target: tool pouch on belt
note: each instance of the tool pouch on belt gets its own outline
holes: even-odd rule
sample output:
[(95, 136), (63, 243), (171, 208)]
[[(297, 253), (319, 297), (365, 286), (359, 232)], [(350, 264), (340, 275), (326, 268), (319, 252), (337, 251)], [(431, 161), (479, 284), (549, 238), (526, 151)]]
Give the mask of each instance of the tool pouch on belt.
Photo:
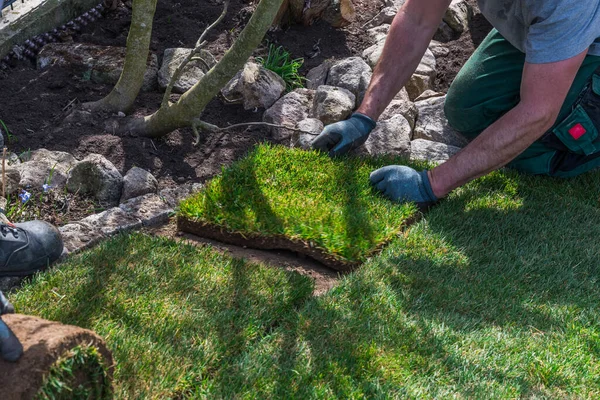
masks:
[(575, 102), (569, 115), (554, 128), (542, 137), (542, 142), (548, 146), (556, 149), (562, 151), (588, 156), (595, 153), (600, 153), (600, 139), (599, 135), (600, 125), (600, 69), (597, 69), (594, 73), (582, 92)]

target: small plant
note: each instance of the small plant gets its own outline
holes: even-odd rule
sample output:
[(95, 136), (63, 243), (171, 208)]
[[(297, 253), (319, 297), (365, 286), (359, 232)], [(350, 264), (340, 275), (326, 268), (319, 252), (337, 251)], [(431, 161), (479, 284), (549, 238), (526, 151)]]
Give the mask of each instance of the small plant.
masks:
[(0, 134), (3, 130), (6, 134), (8, 144), (9, 143), (17, 142), (16, 141), (16, 137), (10, 133), (10, 132), (4, 121), (0, 119), (0, 124), (2, 127), (2, 129), (0, 129)]
[(304, 60), (303, 58), (290, 59), (291, 57), (290, 53), (281, 46), (277, 47), (272, 43), (269, 47), (269, 51), (266, 59), (259, 57), (256, 58), (265, 68), (274, 72), (284, 80), (286, 84), (286, 90), (290, 91), (294, 89), (304, 87), (305, 78), (299, 75), (298, 71), (303, 64)]

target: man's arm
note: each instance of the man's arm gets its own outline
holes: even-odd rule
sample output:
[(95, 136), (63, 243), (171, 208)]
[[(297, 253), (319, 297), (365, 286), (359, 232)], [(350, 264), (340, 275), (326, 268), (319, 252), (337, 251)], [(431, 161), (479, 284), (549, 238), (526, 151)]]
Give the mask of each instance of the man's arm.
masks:
[(376, 66), (369, 86), (364, 99), (357, 111), (375, 120), (379, 117), (393, 98), (407, 82), (416, 69), (441, 21), (444, 14), (452, 0), (408, 0), (397, 14), (392, 23), (380, 58)]
[(433, 193), (439, 198), (444, 196), (452, 190), (478, 177), (504, 166), (516, 157), (552, 127), (577, 73), (587, 53), (586, 51), (572, 58), (559, 62), (543, 64), (525, 64), (524, 68), (520, 95), (521, 99), (518, 105), (489, 127), (457, 154), (444, 163), (428, 172)]

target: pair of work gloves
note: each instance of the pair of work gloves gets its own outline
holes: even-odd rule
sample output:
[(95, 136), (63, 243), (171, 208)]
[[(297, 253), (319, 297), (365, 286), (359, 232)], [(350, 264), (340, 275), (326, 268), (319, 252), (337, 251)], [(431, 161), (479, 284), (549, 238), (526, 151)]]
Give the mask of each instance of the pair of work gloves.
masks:
[[(369, 179), (372, 185), (386, 197), (393, 201), (400, 202), (415, 202), (421, 210), (426, 210), (438, 201), (432, 190), (426, 169), (419, 172), (410, 167), (398, 165), (389, 165), (371, 172)], [(312, 143), (313, 148), (327, 153), (332, 157), (339, 156), (364, 144), (377, 124), (372, 118), (360, 113), (354, 113), (349, 119), (328, 125)]]

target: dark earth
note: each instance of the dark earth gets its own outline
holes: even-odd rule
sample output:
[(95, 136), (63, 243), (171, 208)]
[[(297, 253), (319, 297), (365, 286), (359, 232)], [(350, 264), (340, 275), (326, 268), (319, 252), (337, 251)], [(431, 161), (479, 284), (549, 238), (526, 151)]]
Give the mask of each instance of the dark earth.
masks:
[[(102, 115), (98, 115), (94, 120), (69, 124), (62, 121), (68, 111), (67, 105), (97, 100), (109, 93), (112, 87), (87, 81), (82, 73), (58, 67), (40, 71), (30, 61), (23, 61), (0, 73), (0, 116), (10, 131), (9, 150), (17, 153), (40, 148), (69, 152), (79, 159), (90, 153), (104, 154), (123, 174), (134, 165), (146, 169), (157, 177), (162, 187), (189, 181), (203, 182), (242, 155), (257, 142), (272, 139), (262, 128), (245, 129), (204, 136), (198, 146), (194, 147), (191, 128), (179, 129), (159, 140), (151, 140), (147, 138), (116, 135), (104, 122)], [(310, 26), (293, 26), (269, 32), (262, 48), (257, 49), (256, 55), (263, 55), (268, 41), (284, 46), (295, 57), (306, 57), (302, 73), (330, 58), (341, 58), (358, 55), (371, 44), (366, 41), (363, 26), (384, 6), (382, 1), (355, 0), (358, 18), (356, 22), (343, 29), (335, 29), (322, 22), (317, 22)], [(223, 9), (218, 2), (207, 0), (159, 0), (155, 18), (151, 49), (161, 57), (165, 47), (192, 47), (206, 26), (214, 21)], [(458, 70), (490, 28), (479, 14), (475, 14), (472, 31), (449, 43), (450, 55), (438, 60), (437, 90), (445, 91)], [(104, 45), (125, 46), (132, 11), (123, 4), (118, 8), (71, 37), (75, 41)], [(232, 0), (228, 15), (209, 37), (209, 49), (218, 59), (230, 45), (235, 34), (240, 31), (252, 10), (253, 4), (238, 0)], [(202, 119), (220, 126), (260, 120), (262, 112), (245, 111), (241, 106), (227, 105), (215, 98), (203, 112)], [(134, 115), (148, 115), (157, 109), (162, 97), (161, 93), (141, 93), (136, 102)], [(317, 57), (311, 59), (306, 56), (319, 39), (321, 52)]]

